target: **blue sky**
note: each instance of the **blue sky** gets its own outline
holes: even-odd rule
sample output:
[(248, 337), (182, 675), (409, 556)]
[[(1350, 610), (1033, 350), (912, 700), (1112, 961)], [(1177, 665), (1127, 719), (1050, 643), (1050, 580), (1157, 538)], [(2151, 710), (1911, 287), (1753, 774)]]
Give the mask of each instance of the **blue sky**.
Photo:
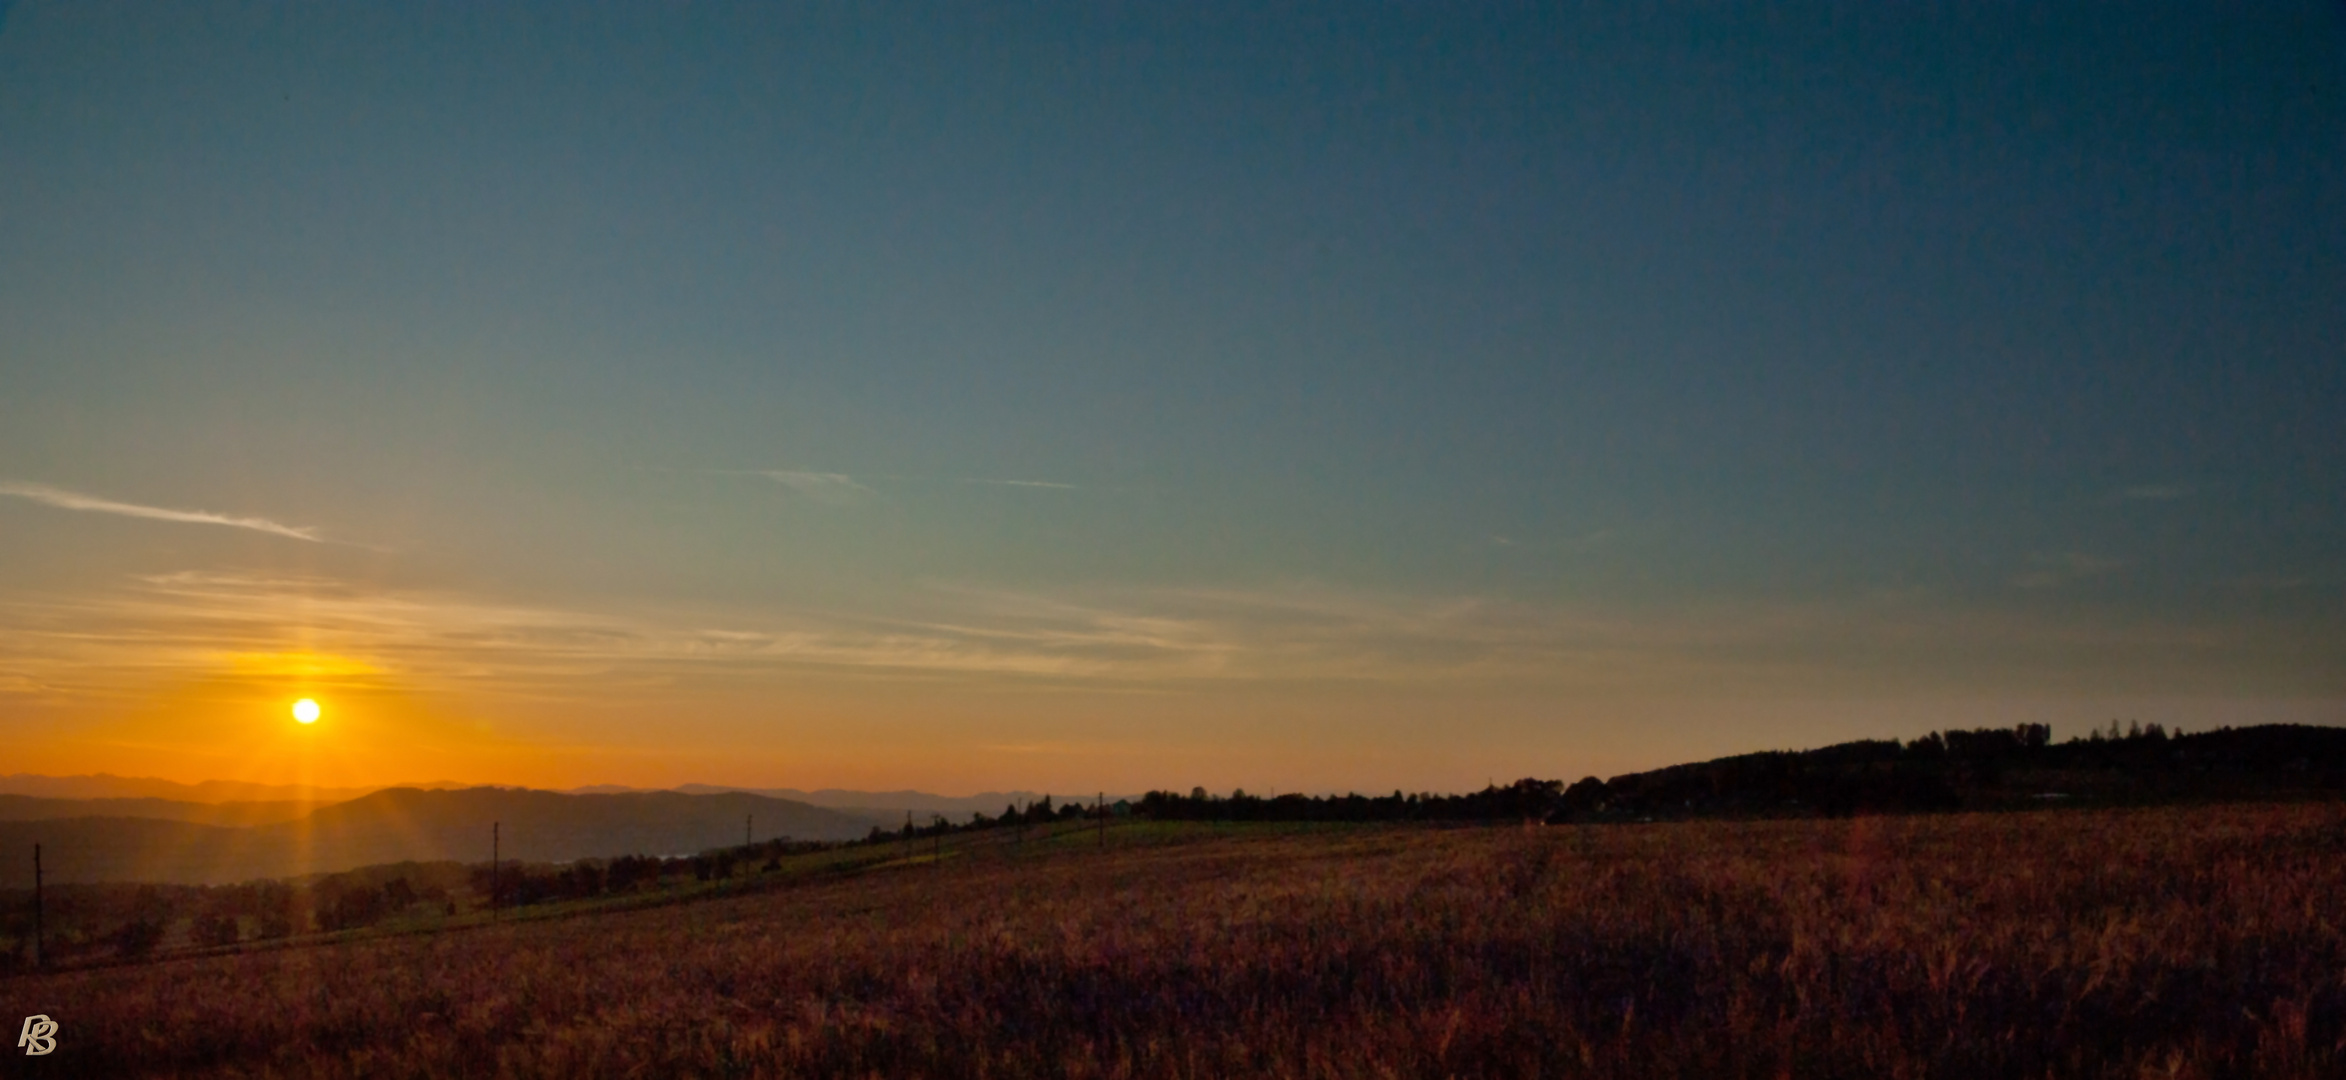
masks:
[(108, 6), (23, 2), (0, 22), (0, 643), (0, 719), (56, 760), (158, 773), (277, 768), (232, 758), (225, 733), (301, 686), (380, 720), (372, 753), (406, 778), (992, 786), (1460, 787), (1491, 775), (1602, 772), (1743, 750), (2028, 718), (2072, 733), (2120, 714), (2178, 724), (2341, 719), (2341, 439), (2346, 410), (2346, 15), (2337, 5), (1769, 5), (660, 5)]

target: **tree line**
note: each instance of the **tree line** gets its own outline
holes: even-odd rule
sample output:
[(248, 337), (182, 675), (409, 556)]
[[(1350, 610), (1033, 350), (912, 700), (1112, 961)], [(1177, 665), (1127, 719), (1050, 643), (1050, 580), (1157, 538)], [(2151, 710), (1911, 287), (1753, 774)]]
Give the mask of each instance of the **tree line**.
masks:
[(2346, 729), (2273, 724), (2174, 736), (2159, 724), (2114, 722), (2057, 744), (2048, 724), (1938, 731), (1913, 740), (1860, 740), (1804, 751), (1760, 752), (1603, 779), (1591, 776), (1575, 782), (1529, 778), (1471, 793), (1253, 797), (1240, 790), (1229, 796), (1153, 791), (1138, 802), (1136, 813), (1159, 820), (1306, 821), (1602, 822), (1705, 816), (1829, 816), (2051, 805), (2061, 800), (2135, 803), (2346, 794)]
[[(2084, 795), (2105, 803), (2203, 799), (2346, 796), (2346, 729), (2277, 724), (2176, 735), (2156, 725), (2116, 723), (2057, 744), (2046, 724), (1940, 731), (1912, 740), (1860, 740), (1809, 750), (1747, 754), (1605, 779), (1526, 779), (1462, 794), (1316, 795), (1152, 791), (1135, 801), (1058, 803), (1050, 798), (957, 822), (936, 815), (893, 830), (876, 826), (860, 845), (895, 844), (965, 832), (1133, 817), (1152, 821), (1558, 823), (1655, 820), (1700, 816), (1807, 816), (2053, 805), (2039, 800)], [(830, 844), (777, 839), (680, 857), (633, 855), (559, 865), (411, 863), (327, 875), (304, 883), (261, 881), (229, 886), (68, 885), (48, 889), (48, 961), (144, 957), (160, 948), (208, 947), (373, 926), (393, 919), (452, 918), (468, 911), (602, 897), (777, 871), (786, 855), (829, 849)], [(32, 890), (12, 890), (0, 913), (0, 974), (30, 966)]]

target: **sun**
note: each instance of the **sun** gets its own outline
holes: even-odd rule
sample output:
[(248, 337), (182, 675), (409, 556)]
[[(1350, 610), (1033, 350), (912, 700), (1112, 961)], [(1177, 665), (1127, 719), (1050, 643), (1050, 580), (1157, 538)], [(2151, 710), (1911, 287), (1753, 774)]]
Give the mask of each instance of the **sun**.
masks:
[(320, 706), (313, 700), (305, 698), (295, 703), (292, 707), (293, 715), (297, 721), (303, 724), (313, 724), (318, 720), (321, 714)]

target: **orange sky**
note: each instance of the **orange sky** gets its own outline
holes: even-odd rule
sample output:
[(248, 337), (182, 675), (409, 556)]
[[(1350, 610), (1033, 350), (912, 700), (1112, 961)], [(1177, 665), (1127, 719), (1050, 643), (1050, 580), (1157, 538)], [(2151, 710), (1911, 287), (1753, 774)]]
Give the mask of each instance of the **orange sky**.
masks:
[[(117, 627), (109, 644), (36, 670), (57, 684), (27, 716), (47, 731), (20, 748), (12, 770), (347, 787), (438, 780), (562, 787), (606, 782), (652, 787), (691, 782), (783, 787), (1082, 790), (1247, 786), (1250, 790), (1458, 789), (1521, 776), (1605, 775), (1727, 753), (1866, 737), (1910, 737), (1938, 727), (2047, 722), (2072, 735), (2113, 716), (2159, 720), (2181, 728), (2270, 720), (2326, 721), (2336, 713), (2320, 699), (2243, 704), (2174, 676), (2161, 697), (2095, 696), (2060, 678), (2038, 682), (2034, 694), (1987, 699), (1946, 684), (1924, 695), (1880, 693), (1891, 673), (1837, 667), (1828, 655), (1690, 659), (1688, 643), (1612, 626), (1610, 644), (1577, 654), (1546, 638), (1457, 631), (1502, 642), (1435, 661), (1355, 640), (1360, 654), (1230, 641), (1224, 653), (1269, 649), (1310, 677), (1181, 665), (1068, 670), (1070, 658), (1047, 648), (988, 669), (978, 658), (945, 656), (883, 668), (715, 653), (624, 658), (614, 639), (599, 639), (591, 664), (561, 643), (524, 644), (526, 619), (507, 611), (499, 641), (469, 653), (437, 639), (476, 632), (478, 607), (410, 597), (328, 596), (312, 581), (295, 629), (254, 622), (276, 585), (178, 579), (145, 587), (186, 602), (171, 615), (142, 605), (143, 626)], [(290, 706), (305, 697), (322, 703), (319, 723), (295, 723)], [(270, 648), (261, 640), (280, 637), (346, 648)]]

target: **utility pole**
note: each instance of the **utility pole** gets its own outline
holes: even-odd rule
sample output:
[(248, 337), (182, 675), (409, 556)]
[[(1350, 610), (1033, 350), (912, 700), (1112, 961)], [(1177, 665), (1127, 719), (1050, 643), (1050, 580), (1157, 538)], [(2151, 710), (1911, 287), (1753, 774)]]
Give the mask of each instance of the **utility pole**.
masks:
[(501, 891), (501, 873), (500, 869), (501, 851), (501, 822), (492, 822), (492, 877), (491, 884), (492, 922), (498, 921)]
[(45, 937), (43, 923), (43, 906), (41, 845), (35, 842), (33, 857), (35, 873), (35, 948), (34, 963), (36, 967), (45, 966)]

